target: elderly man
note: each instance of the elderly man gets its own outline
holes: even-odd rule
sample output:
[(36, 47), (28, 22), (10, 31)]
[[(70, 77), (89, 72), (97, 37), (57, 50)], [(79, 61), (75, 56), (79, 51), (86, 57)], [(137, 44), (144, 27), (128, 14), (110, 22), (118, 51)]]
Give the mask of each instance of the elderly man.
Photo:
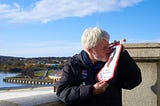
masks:
[(58, 81), (57, 93), (56, 93), (58, 98), (63, 102), (70, 106), (122, 106), (122, 88), (127, 89), (131, 89), (137, 86), (141, 83), (142, 79), (141, 78), (141, 73), (139, 68), (134, 61), (130, 56), (126, 50), (122, 49), (120, 55), (116, 69), (116, 74), (112, 80), (108, 82), (106, 81), (99, 81), (97, 78), (97, 74), (107, 61), (109, 57), (110, 52), (109, 43), (109, 35), (106, 31), (102, 29), (97, 27), (92, 27), (94, 28), (87, 28), (84, 32), (82, 36), (82, 43), (83, 49), (80, 53), (73, 56), (65, 65), (63, 71), (62, 76), (59, 82)]

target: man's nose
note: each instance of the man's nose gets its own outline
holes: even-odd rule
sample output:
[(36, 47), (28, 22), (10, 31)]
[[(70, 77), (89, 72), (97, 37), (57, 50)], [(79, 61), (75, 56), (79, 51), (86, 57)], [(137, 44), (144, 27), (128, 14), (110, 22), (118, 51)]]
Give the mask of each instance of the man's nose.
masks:
[(111, 52), (110, 51), (110, 47), (108, 45), (106, 48), (107, 53)]

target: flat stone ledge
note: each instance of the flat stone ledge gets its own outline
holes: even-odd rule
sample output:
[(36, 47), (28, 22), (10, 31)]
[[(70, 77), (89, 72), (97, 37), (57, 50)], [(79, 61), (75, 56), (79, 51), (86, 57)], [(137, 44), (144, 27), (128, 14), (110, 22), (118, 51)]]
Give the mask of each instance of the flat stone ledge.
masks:
[(160, 61), (160, 43), (133, 43), (131, 44), (126, 44), (124, 45), (126, 49), (133, 58), (137, 61), (145, 61), (143, 62), (149, 61), (147, 62), (154, 61)]
[(160, 43), (127, 43), (125, 44), (124, 44), (127, 49), (131, 49), (140, 48), (160, 48)]
[(57, 97), (56, 96), (55, 92), (53, 92), (53, 87), (37, 87), (39, 88), (34, 88), (20, 89), (8, 90), (4, 90), (0, 92), (0, 106), (65, 106), (65, 104), (59, 101)]

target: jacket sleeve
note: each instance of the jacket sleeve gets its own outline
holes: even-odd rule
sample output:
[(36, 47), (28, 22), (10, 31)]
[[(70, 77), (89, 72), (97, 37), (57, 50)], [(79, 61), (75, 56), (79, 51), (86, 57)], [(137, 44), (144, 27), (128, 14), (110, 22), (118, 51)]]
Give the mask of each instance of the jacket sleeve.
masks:
[(119, 63), (119, 67), (120, 67), (118, 71), (119, 78), (120, 82), (122, 88), (127, 89), (131, 89), (137, 86), (141, 83), (142, 79), (141, 75), (141, 71), (140, 69), (132, 58), (126, 50), (122, 52), (120, 56)]
[(93, 91), (93, 86), (91, 85), (86, 85), (78, 84), (77, 77), (77, 76), (72, 66), (70, 65), (65, 65), (64, 70), (63, 68), (62, 76), (60, 80), (57, 85), (57, 90), (56, 94), (59, 99), (63, 102), (67, 104), (78, 103), (84, 102), (84, 101), (89, 99), (92, 95)]

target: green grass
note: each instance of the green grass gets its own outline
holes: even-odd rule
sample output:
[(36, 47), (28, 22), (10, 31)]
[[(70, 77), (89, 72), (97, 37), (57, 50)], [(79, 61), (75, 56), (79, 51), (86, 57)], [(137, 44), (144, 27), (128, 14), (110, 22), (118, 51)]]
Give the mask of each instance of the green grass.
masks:
[[(38, 71), (33, 74), (36, 76), (43, 76), (45, 72), (46, 71)], [(48, 75), (51, 74), (55, 73), (54, 72), (54, 70), (49, 70)]]

